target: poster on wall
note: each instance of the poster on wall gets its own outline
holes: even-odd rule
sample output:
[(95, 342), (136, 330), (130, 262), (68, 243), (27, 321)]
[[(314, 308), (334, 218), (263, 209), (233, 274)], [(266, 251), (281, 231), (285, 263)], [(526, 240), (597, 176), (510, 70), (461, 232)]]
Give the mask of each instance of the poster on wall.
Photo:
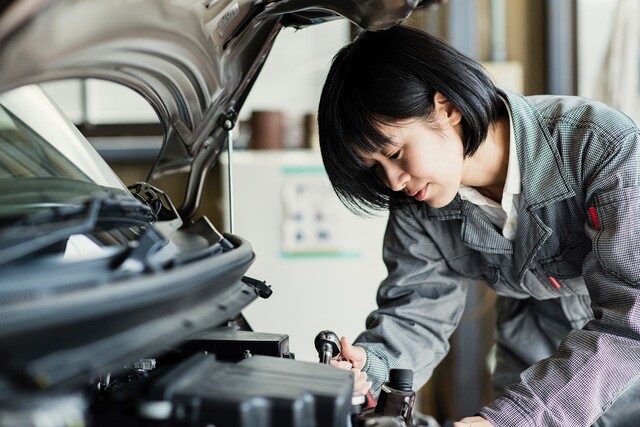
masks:
[(282, 195), (283, 211), (281, 229), (281, 256), (286, 257), (358, 257), (358, 252), (349, 236), (349, 231), (345, 225), (344, 215), (352, 215), (339, 202), (331, 186), (325, 171), (321, 166), (289, 166), (282, 168)]

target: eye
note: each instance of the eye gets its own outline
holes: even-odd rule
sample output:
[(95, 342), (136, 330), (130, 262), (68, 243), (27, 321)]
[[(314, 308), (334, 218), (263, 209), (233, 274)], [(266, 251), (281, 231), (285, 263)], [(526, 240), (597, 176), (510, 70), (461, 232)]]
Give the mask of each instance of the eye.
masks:
[(401, 151), (399, 148), (398, 150), (392, 153), (387, 156), (388, 158), (394, 160), (394, 159), (398, 159), (400, 155)]

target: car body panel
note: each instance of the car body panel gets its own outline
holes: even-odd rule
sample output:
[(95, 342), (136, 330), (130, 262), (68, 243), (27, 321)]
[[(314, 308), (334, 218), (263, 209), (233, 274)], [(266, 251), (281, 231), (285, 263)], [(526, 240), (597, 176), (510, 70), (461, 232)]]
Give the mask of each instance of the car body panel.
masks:
[(234, 126), (239, 111), (267, 56), (280, 29), (285, 25), (300, 27), (317, 24), (343, 15), (364, 28), (381, 29), (401, 22), (418, 4), (417, 0), (316, 1), (312, 0), (257, 1), (251, 0), (125, 0), (115, 1), (93, 0), (21, 0), (6, 9), (0, 20), (0, 92), (20, 85), (70, 78), (100, 78), (123, 84), (137, 92), (150, 102), (165, 129), (161, 153), (149, 175), (149, 181), (174, 173), (190, 173), (183, 201), (178, 209), (184, 220), (193, 216), (201, 200), (203, 186), (208, 172), (225, 147), (228, 129)]
[[(207, 218), (194, 219), (208, 172), (225, 148), (239, 111), (263, 65), (280, 30), (286, 26), (301, 28), (344, 17), (361, 27), (375, 31), (400, 23), (417, 7), (434, 1), (396, 0), (16, 0), (0, 7), (0, 107), (7, 117), (0, 116), (0, 342), (0, 422), (17, 414), (27, 417), (43, 409), (63, 408), (68, 396), (74, 411), (85, 411), (85, 396), (77, 393), (92, 380), (104, 388), (108, 383), (97, 377), (125, 372), (128, 362), (169, 353), (194, 333), (242, 323), (241, 310), (259, 297), (267, 298), (271, 291), (264, 282), (245, 276), (255, 257), (250, 243), (238, 236), (219, 233)], [(148, 176), (148, 181), (179, 173), (189, 174), (182, 205), (175, 207), (166, 193), (148, 183), (122, 184), (70, 121), (52, 117), (60, 113), (33, 85), (57, 80), (98, 78), (121, 84), (143, 96), (154, 109), (163, 128), (162, 149)], [(332, 425), (346, 425), (353, 378), (342, 372), (339, 379), (340, 418)], [(314, 366), (306, 366), (296, 384), (295, 399), (308, 400), (307, 385)], [(239, 390), (241, 408), (246, 397), (263, 410), (263, 399), (250, 390)], [(30, 110), (43, 113), (11, 129)], [(272, 389), (270, 372), (266, 381), (260, 374), (254, 384)], [(148, 409), (154, 405), (136, 394), (133, 399)], [(290, 392), (276, 385), (276, 397)], [(181, 375), (175, 370), (167, 378)], [(65, 123), (54, 129), (52, 123)]]

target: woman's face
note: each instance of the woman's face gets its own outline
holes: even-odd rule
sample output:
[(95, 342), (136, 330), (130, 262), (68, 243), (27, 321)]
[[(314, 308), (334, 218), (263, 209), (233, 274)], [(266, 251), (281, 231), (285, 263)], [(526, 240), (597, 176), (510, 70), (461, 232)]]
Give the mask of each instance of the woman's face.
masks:
[(399, 122), (393, 125), (381, 125), (380, 130), (393, 143), (375, 154), (363, 154), (361, 157), (367, 166), (371, 167), (384, 184), (393, 191), (402, 191), (414, 199), (428, 203), (431, 207), (438, 208), (445, 206), (453, 200), (461, 184), (464, 159), (463, 154), (462, 131), (458, 121), (452, 122), (446, 118), (436, 123), (430, 123), (426, 120), (417, 119)]

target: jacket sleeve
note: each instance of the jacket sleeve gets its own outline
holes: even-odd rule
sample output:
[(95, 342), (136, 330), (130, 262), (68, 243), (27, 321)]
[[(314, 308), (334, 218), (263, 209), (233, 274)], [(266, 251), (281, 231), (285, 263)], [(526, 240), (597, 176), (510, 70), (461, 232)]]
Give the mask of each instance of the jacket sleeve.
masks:
[(505, 394), (481, 410), (480, 414), (497, 426), (589, 426), (628, 388), (640, 378), (640, 142), (637, 130), (619, 138), (616, 146), (607, 146), (601, 155), (591, 150), (584, 178), (586, 233), (592, 243), (592, 250), (584, 261), (582, 271), (584, 280), (591, 299), (594, 318), (581, 329), (568, 333), (552, 356), (535, 364), (521, 374), (521, 381), (508, 387)]
[(356, 340), (356, 344), (365, 348), (367, 352), (366, 372), (372, 383), (372, 393), (377, 396), (381, 386), (388, 378), (388, 371), (392, 368), (412, 369), (414, 373), (414, 389), (418, 388), (428, 380), (435, 366), (439, 363), (449, 350), (448, 339), (458, 324), (465, 306), (466, 295), (465, 280), (449, 269), (438, 248), (418, 219), (405, 211), (391, 211), (384, 239), (383, 257), (389, 274), (379, 287), (377, 295), (377, 309), (368, 316), (365, 330)]

